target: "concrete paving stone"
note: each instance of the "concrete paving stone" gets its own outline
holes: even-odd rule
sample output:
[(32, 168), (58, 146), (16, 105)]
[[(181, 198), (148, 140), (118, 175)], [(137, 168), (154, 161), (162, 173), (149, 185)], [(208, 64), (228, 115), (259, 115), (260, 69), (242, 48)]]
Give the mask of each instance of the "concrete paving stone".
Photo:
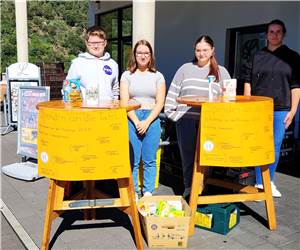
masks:
[(255, 247), (256, 250), (273, 250), (282, 249), (274, 245), (267, 242), (268, 243), (265, 243), (261, 245)]
[(292, 235), (296, 233), (299, 233), (300, 229), (299, 225), (298, 227), (292, 227), (285, 221), (278, 220), (277, 223), (278, 221), (278, 226), (276, 231), (280, 234), (284, 236), (287, 236)]
[[(72, 224), (71, 227), (66, 228), (58, 237), (62, 240), (68, 245), (69, 244), (74, 245), (74, 235), (78, 235), (77, 236), (76, 240), (79, 241), (77, 245), (82, 244), (81, 242), (85, 242), (87, 237), (93, 242), (99, 239), (100, 234), (102, 239), (111, 239), (116, 238), (120, 241), (123, 242), (122, 245), (127, 244), (131, 245), (134, 241), (129, 231), (124, 227), (120, 226), (116, 226), (115, 222), (111, 220), (96, 220), (94, 221), (77, 221)], [(107, 241), (108, 245), (114, 243), (114, 241)], [(85, 247), (93, 247), (86, 243)]]
[(279, 245), (280, 247), (284, 248), (289, 245), (292, 245), (297, 244), (298, 246), (299, 247), (294, 249), (300, 249), (300, 237), (299, 233), (300, 231), (297, 232), (288, 236), (289, 241), (283, 243)]
[(34, 215), (30, 216), (22, 218), (22, 226), (28, 234), (32, 236), (35, 235), (41, 235), (42, 230), (43, 232), (44, 221), (43, 223), (43, 218), (39, 217), (35, 216), (37, 215)]
[(258, 226), (254, 227), (256, 226), (249, 225), (248, 227), (244, 229), (244, 232), (248, 235), (255, 235), (254, 241), (256, 237), (258, 237), (271, 234), (274, 232), (272, 231), (271, 231), (267, 228), (262, 225)]
[(245, 247), (250, 248), (254, 248), (258, 245), (263, 244), (265, 241), (261, 238), (258, 237), (258, 235), (250, 232), (246, 233), (243, 233), (235, 236), (231, 236), (231, 238), (235, 241), (239, 243)]
[[(106, 239), (115, 238), (113, 237), (118, 238), (118, 241), (123, 241), (127, 242), (134, 241), (130, 232), (124, 228), (120, 227), (116, 227), (116, 228), (108, 226), (109, 227), (98, 227), (99, 224), (96, 224), (97, 228), (88, 229), (90, 228), (84, 228), (68, 230), (64, 231), (61, 235), (62, 239), (67, 243), (72, 241), (74, 233), (80, 232), (82, 234), (80, 235), (79, 235), (78, 239), (83, 238), (87, 235), (89, 235), (89, 239), (94, 240), (98, 240), (99, 236), (100, 235)], [(110, 243), (112, 242), (108, 242), (108, 244)]]
[(218, 248), (220, 249), (227, 250), (235, 249), (244, 250), (249, 250), (253, 248), (249, 248), (244, 245), (240, 243), (235, 241), (231, 241), (231, 242), (228, 243), (230, 244), (222, 245)]
[(273, 231), (273, 232), (267, 235), (263, 235), (259, 237), (266, 241), (270, 243), (276, 245), (274, 246), (279, 246), (284, 244), (290, 242), (290, 239), (286, 236), (281, 235), (278, 231)]
[(69, 246), (67, 245), (63, 242), (62, 242), (58, 245), (60, 246), (54, 245), (51, 247), (51, 250), (74, 250), (78, 249), (79, 250), (79, 249), (84, 250), (81, 248), (77, 248), (74, 246)]
[[(243, 210), (243, 206), (241, 206), (240, 211), (242, 211), (243, 212), (241, 218), (244, 215), (248, 217), (249, 216), (253, 218), (252, 213), (252, 212), (260, 214), (260, 216), (264, 217), (266, 215), (265, 210), (265, 203), (263, 202), (245, 202), (244, 205), (246, 206), (245, 210)], [(252, 210), (254, 211), (251, 211)]]
[(1, 246), (0, 244), (1, 249), (10, 250), (23, 250), (27, 249), (25, 247), (21, 242), (1, 212)]
[(288, 192), (279, 199), (281, 203), (281, 204), (284, 208), (284, 206), (290, 206), (295, 204), (293, 203), (298, 203), (299, 205), (299, 197), (292, 191), (290, 191)]
[(214, 232), (202, 229), (199, 230), (202, 230), (208, 233), (208, 235), (203, 239), (207, 239), (212, 238), (215, 240), (222, 241), (227, 239), (229, 237), (226, 235), (224, 235)]
[[(66, 244), (59, 236), (54, 242), (52, 241), (53, 237), (52, 236), (54, 235), (51, 235), (50, 240), (51, 245), (52, 243), (51, 250), (66, 250), (73, 249), (71, 250), (75, 249), (74, 246), (75, 245)], [(77, 235), (74, 235), (74, 239), (76, 239)], [(40, 245), (40, 247), (42, 243), (41, 241)], [(84, 248), (80, 248), (83, 250), (84, 250)]]
[(300, 242), (298, 241), (294, 241), (289, 243), (285, 245), (284, 245), (282, 249), (287, 250), (299, 250), (300, 248)]
[(20, 198), (21, 197), (17, 195), (16, 198), (19, 201), (13, 201), (9, 200), (9, 201), (6, 200), (5, 202), (7, 206), (13, 213), (15, 217), (19, 220), (20, 220), (23, 218), (30, 217), (34, 215), (35, 215), (36, 211), (35, 210), (30, 208), (30, 206), (28, 206), (27, 202)]
[(6, 202), (10, 199), (14, 199), (15, 193), (16, 191), (13, 185), (12, 185), (8, 182), (7, 181), (3, 174), (1, 172), (1, 194), (2, 200), (5, 200)]
[(210, 240), (209, 239), (214, 237), (215, 235), (216, 234), (209, 231), (202, 229), (196, 227), (194, 233), (195, 231), (194, 235), (193, 235), (190, 237), (189, 238), (191, 241), (196, 240), (196, 241), (200, 239), (206, 240)]
[[(28, 202), (28, 203), (32, 203), (36, 201), (36, 194), (41, 194), (39, 195), (45, 194), (43, 197), (38, 197), (40, 198), (47, 197), (47, 196), (45, 193), (47, 192), (47, 188), (46, 186), (41, 188), (42, 187), (38, 187), (37, 183), (32, 183), (24, 182), (20, 181), (19, 188), (20, 188), (18, 191), (22, 198)], [(40, 190), (37, 192), (32, 190), (35, 190), (38, 189)]]
[(254, 223), (254, 227), (256, 225), (261, 225), (261, 222), (259, 221), (251, 215), (243, 215), (241, 216), (240, 217), (240, 221), (239, 226), (243, 226), (241, 227), (246, 228), (250, 225), (251, 226), (253, 226)]
[(208, 240), (201, 242), (202, 243), (198, 245), (198, 248), (196, 247), (191, 249), (244, 249), (246, 248), (241, 244), (240, 243), (235, 241), (232, 239), (225, 237), (222, 239), (220, 238), (212, 240)]
[[(287, 223), (288, 222), (283, 222), (282, 224), (291, 229), (291, 234), (295, 232), (300, 232), (300, 221), (299, 223), (300, 219), (299, 218), (295, 218), (294, 224), (293, 222)], [(286, 235), (289, 235), (289, 233), (286, 233)], [(299, 236), (300, 238), (300, 235)]]
[[(271, 231), (262, 223), (250, 214), (242, 214), (240, 220), (240, 224), (228, 233), (226, 236), (200, 229), (195, 229), (195, 234), (189, 238), (188, 249), (279, 249), (300, 249), (299, 245), (300, 229), (300, 216), (299, 212), (300, 204), (299, 190), (300, 186), (300, 179), (280, 173), (276, 173), (275, 178), (275, 182), (280, 191), (285, 195), (280, 199), (274, 199), (278, 224), (278, 228), (276, 232)], [(33, 241), (40, 247), (42, 241), (44, 218), (44, 213), (46, 206), (49, 179), (43, 178), (34, 182), (25, 182), (1, 175), (2, 183), (2, 198), (29, 234)], [(135, 247), (133, 238), (129, 231), (122, 225), (104, 227), (103, 224), (113, 220), (105, 215), (100, 217), (95, 222), (78, 220), (71, 224), (76, 226), (82, 224), (84, 225), (91, 222), (92, 228), (77, 228), (63, 231), (56, 239), (52, 248), (61, 250), (78, 249), (134, 249)], [(14, 132), (0, 138), (6, 142), (2, 144), (2, 166), (17, 162), (21, 162), (21, 158), (16, 155), (16, 133)], [(255, 212), (266, 218), (264, 202), (245, 202), (245, 204)], [(173, 195), (173, 187), (160, 184), (154, 195)], [(59, 217), (53, 221), (50, 239), (57, 233), (63, 219)], [(119, 223), (127, 223), (129, 218), (125, 219), (120, 219)], [(12, 241), (10, 245), (3, 249), (11, 249)], [(144, 243), (145, 249), (148, 249), (146, 243), (144, 238)], [(26, 216), (22, 216), (25, 212)]]
[(298, 202), (288, 202), (281, 204), (281, 206), (276, 210), (278, 214), (278, 216), (276, 217), (280, 218), (280, 216), (284, 215), (288, 213), (288, 214), (293, 213), (295, 216), (300, 217), (299, 213), (296, 212), (298, 211), (294, 211), (297, 206), (298, 208), (300, 204), (296, 203)]
[(283, 214), (285, 215), (281, 215), (277, 220), (278, 224), (282, 224), (293, 229), (297, 231), (299, 231), (300, 225), (300, 219), (299, 217), (295, 217), (291, 216), (288, 214)]
[(231, 230), (229, 232), (227, 235), (229, 237), (234, 237), (239, 235), (244, 234), (246, 233), (244, 228), (241, 224), (241, 223), (237, 225)]
[[(118, 239), (114, 238), (116, 239), (111, 239), (103, 241), (104, 240), (97, 240), (89, 241), (89, 246), (84, 245), (83, 248), (81, 243), (76, 244), (78, 243), (75, 242), (74, 244), (71, 244), (76, 246), (73, 248), (72, 246), (72, 249), (78, 249), (78, 250), (82, 249), (89, 250), (100, 250), (105, 249), (118, 250), (116, 249), (129, 250), (136, 249), (136, 247), (134, 243), (132, 245), (128, 246), (128, 244), (125, 244), (124, 246), (123, 242), (118, 241)], [(144, 249), (149, 249), (145, 246), (147, 245), (144, 245)]]

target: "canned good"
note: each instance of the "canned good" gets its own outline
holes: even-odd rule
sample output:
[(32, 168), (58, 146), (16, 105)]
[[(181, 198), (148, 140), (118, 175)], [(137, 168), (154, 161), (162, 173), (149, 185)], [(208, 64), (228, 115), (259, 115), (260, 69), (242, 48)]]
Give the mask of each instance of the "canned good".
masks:
[(215, 82), (216, 78), (214, 75), (208, 75), (208, 78), (207, 76), (209, 83), (214, 82)]

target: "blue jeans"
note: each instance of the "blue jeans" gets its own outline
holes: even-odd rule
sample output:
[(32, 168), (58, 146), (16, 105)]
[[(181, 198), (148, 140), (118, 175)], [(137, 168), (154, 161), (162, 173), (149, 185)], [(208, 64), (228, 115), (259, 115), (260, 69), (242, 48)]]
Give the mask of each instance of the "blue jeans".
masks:
[[(269, 165), (269, 168), (271, 181), (273, 181), (273, 180), (278, 163), (279, 162), (280, 152), (281, 145), (284, 138), (285, 130), (285, 125), (284, 120), (288, 112), (289, 111), (275, 111), (274, 113), (273, 130), (274, 128), (273, 134), (274, 132), (274, 143), (275, 157), (275, 161), (274, 163)], [(260, 166), (255, 168), (256, 178), (256, 184), (262, 184), (262, 179)]]
[[(144, 135), (139, 135), (132, 121), (128, 120), (129, 133), (130, 145), (130, 159), (131, 163), (134, 186), (135, 192), (139, 193), (138, 180), (138, 171), (140, 163), (140, 159), (142, 158), (143, 166), (143, 184), (142, 191), (143, 193), (148, 192), (152, 193), (155, 187), (156, 171), (156, 154), (159, 146), (161, 133), (160, 119), (156, 118), (150, 125), (148, 129)], [(144, 120), (148, 117), (152, 110), (136, 110), (135, 112), (137, 116), (140, 121)]]
[(188, 188), (192, 188), (191, 187), (193, 172), (194, 160), (196, 145), (198, 129), (199, 125), (199, 121), (197, 120), (182, 118), (176, 122), (176, 130), (178, 145), (181, 157), (183, 174), (184, 185), (185, 189), (184, 196), (189, 194)]

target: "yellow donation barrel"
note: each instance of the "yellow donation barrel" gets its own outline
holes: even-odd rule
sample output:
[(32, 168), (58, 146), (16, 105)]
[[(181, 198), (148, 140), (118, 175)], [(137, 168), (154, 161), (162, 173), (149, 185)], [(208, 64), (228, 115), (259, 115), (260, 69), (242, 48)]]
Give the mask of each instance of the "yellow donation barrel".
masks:
[(83, 109), (74, 107), (64, 108), (55, 108), (39, 107), (38, 126), (38, 171), (40, 175), (57, 180), (77, 181), (84, 180), (95, 180), (121, 178), (129, 177), (131, 172), (129, 156), (129, 145), (126, 108), (110, 109), (91, 109), (87, 108)]
[(273, 163), (275, 159), (274, 154), (273, 129), (273, 99), (265, 97), (252, 97), (250, 101), (245, 101), (241, 98), (230, 102), (224, 102), (202, 103), (201, 118), (200, 158), (200, 165), (207, 166), (241, 167), (250, 166), (259, 166)]

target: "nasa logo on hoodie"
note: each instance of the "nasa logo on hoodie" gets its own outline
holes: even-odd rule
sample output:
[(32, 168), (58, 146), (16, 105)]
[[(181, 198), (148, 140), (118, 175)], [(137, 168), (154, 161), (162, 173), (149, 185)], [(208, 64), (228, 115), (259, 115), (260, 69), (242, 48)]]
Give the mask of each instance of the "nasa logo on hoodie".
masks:
[(104, 65), (103, 70), (107, 75), (111, 75), (112, 73), (112, 68), (110, 66), (106, 65)]

